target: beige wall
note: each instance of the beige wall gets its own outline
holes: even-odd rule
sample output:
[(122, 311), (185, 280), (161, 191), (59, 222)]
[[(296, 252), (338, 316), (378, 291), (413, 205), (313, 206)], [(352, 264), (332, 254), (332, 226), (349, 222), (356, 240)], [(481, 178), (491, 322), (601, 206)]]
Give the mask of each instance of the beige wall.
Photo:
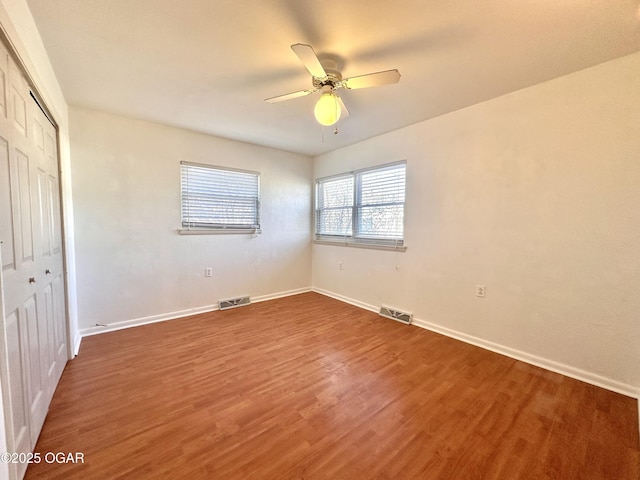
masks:
[[(74, 107), (70, 109), (73, 181), (75, 204), (76, 246), (80, 328), (87, 329), (96, 325), (169, 316), (196, 308), (212, 306), (220, 299), (247, 294), (257, 298), (310, 288), (311, 175), (312, 163), (309, 157), (209, 136), (147, 122)], [(258, 235), (177, 235), (180, 224), (180, 164), (181, 160), (259, 171), (261, 175), (261, 217), (262, 233)], [(213, 268), (213, 278), (204, 278), (205, 267)]]
[[(321, 245), (313, 245), (313, 286), (374, 309), (384, 303), (413, 313), (421, 324), (633, 395), (640, 386), (640, 86), (640, 57), (638, 53), (365, 141), (315, 158), (315, 178), (401, 159), (407, 159), (406, 253), (400, 253)], [(486, 299), (475, 298), (475, 284), (486, 285)]]

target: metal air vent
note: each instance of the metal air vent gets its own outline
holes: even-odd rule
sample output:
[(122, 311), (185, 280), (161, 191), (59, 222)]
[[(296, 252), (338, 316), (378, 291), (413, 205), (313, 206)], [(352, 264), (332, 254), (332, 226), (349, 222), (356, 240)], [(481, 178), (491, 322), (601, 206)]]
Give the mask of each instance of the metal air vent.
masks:
[(247, 305), (251, 304), (249, 296), (240, 296), (242, 297), (230, 298), (232, 299), (219, 300), (218, 304), (220, 310), (224, 310)]
[(412, 314), (395, 309), (391, 307), (382, 306), (379, 313), (381, 316), (407, 324), (410, 324), (412, 320)]

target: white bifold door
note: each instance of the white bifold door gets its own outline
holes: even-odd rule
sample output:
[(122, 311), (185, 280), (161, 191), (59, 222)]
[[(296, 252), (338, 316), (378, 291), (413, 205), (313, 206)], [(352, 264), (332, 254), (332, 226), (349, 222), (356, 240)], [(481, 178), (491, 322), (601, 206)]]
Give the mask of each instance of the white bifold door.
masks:
[[(56, 130), (33, 97), (27, 80), (2, 44), (0, 44), (0, 229), (3, 301), (4, 309), (0, 334), (0, 362), (8, 451), (18, 453), (32, 451), (42, 427), (54, 391), (68, 358), (59, 181)], [(12, 478), (22, 478), (27, 464), (10, 464)]]

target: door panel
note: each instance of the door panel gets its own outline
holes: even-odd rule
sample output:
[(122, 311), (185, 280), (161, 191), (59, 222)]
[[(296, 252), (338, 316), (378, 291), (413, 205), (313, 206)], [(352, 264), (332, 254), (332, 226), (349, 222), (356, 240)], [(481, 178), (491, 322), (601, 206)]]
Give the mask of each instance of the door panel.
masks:
[(35, 295), (26, 300), (24, 307), (24, 323), (21, 327), (23, 345), (27, 358), (24, 364), (28, 365), (27, 376), (28, 380), (27, 387), (27, 397), (30, 413), (30, 430), (32, 442), (37, 439), (46, 415), (48, 404), (45, 404), (45, 395), (43, 381), (42, 365), (41, 365), (43, 350), (40, 343), (40, 321), (37, 314), (39, 314)]
[(57, 151), (56, 144), (57, 144), (55, 136), (55, 129), (46, 129), (45, 138), (45, 156), (50, 160), (53, 165), (57, 167)]
[(7, 315), (5, 319), (5, 325), (8, 350), (8, 359), (11, 411), (11, 422), (10, 429), (14, 439), (15, 444), (15, 452), (29, 452), (30, 443), (29, 420), (26, 397), (26, 386), (25, 382), (26, 374), (23, 369), (22, 352), (22, 346), (18, 316), (19, 311), (15, 310)]
[(54, 335), (55, 357), (58, 364), (58, 377), (62, 372), (67, 357), (66, 338), (66, 324), (63, 275), (61, 273), (54, 277), (52, 284), (53, 290), (54, 314)]
[(15, 223), (21, 240), (21, 249), (19, 258), (19, 262), (22, 263), (29, 261), (33, 261), (33, 240), (31, 186), (30, 169), (29, 158), (22, 152), (16, 149), (15, 156), (15, 167), (12, 176), (15, 178), (11, 185), (15, 190), (17, 194), (19, 213), (19, 217)]
[(0, 137), (0, 233), (2, 265), (2, 270), (15, 269), (15, 259), (12, 206), (13, 204), (11, 196), (10, 176), (9, 147), (8, 141), (4, 138)]
[(6, 99), (7, 97), (8, 67), (8, 53), (0, 45), (0, 116), (5, 119), (9, 118), (8, 117), (7, 112), (7, 103)]
[(40, 249), (40, 254), (44, 257), (50, 256), (51, 252), (51, 216), (50, 195), (49, 191), (50, 186), (47, 174), (40, 166), (37, 170), (37, 180), (38, 184), (37, 188), (40, 216), (40, 225), (39, 225), (41, 234)]
[(15, 130), (24, 137), (27, 137), (27, 106), (26, 97), (28, 94), (28, 88), (21, 73), (18, 68), (12, 60), (9, 61), (10, 89), (10, 97), (12, 101), (10, 111), (13, 115), (10, 115)]
[(46, 377), (44, 383), (46, 390), (47, 399), (52, 398), (56, 380), (55, 376), (56, 362), (54, 332), (55, 328), (53, 290), (53, 286), (50, 282), (42, 291), (43, 302), (43, 311), (38, 315), (39, 325), (39, 336), (42, 374)]
[(49, 175), (49, 188), (48, 192), (50, 196), (49, 204), (50, 206), (50, 228), (51, 250), (53, 255), (57, 255), (60, 266), (62, 269), (62, 239), (60, 205), (60, 193), (59, 182), (57, 176)]
[(39, 149), (42, 154), (44, 154), (44, 128), (39, 119), (33, 117), (31, 122), (32, 130), (32, 135), (31, 139), (34, 145)]

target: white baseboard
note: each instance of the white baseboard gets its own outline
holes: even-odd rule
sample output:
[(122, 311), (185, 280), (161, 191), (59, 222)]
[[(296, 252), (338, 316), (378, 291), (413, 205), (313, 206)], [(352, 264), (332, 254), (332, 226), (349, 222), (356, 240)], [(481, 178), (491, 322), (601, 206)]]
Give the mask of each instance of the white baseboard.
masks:
[[(219, 309), (217, 304), (186, 309), (167, 313), (154, 315), (127, 320), (81, 329), (76, 342), (77, 346), (74, 353), (77, 355), (82, 337), (90, 336), (143, 325), (182, 318), (193, 315), (215, 311)], [(312, 290), (309, 286), (305, 288), (295, 289), (251, 298), (251, 303), (256, 303), (308, 292)]]
[[(639, 388), (580, 369), (495, 343), (457, 331), (414, 317), (411, 324), (484, 349), (572, 378), (621, 394), (640, 400), (640, 390)], [(312, 291), (376, 313), (380, 311), (378, 307), (332, 292), (319, 288), (313, 287)], [(640, 401), (638, 405), (640, 417)]]
[(358, 307), (367, 310), (377, 313), (380, 310), (374, 306), (333, 292), (315, 287), (312, 287), (312, 291), (341, 301)]
[(82, 338), (81, 332), (77, 332), (74, 339), (73, 352), (73, 357), (77, 356), (79, 351)]
[(208, 306), (191, 308), (172, 312), (154, 315), (127, 320), (106, 324), (102, 324), (87, 328), (81, 329), (79, 332), (82, 337), (90, 336), (103, 333), (159, 322), (181, 318), (192, 315), (214, 311), (218, 309), (218, 305), (210, 305)]
[(501, 354), (550, 371), (557, 373), (618, 393), (635, 398), (639, 398), (639, 394), (638, 389), (630, 385), (590, 372), (561, 363), (498, 344), (476, 337), (472, 336), (423, 320), (414, 318), (412, 324), (425, 329)]
[(261, 302), (294, 295), (311, 292), (312, 291), (311, 287), (303, 287), (305, 288), (294, 289), (277, 293), (259, 296), (251, 297), (251, 303), (257, 303)]

